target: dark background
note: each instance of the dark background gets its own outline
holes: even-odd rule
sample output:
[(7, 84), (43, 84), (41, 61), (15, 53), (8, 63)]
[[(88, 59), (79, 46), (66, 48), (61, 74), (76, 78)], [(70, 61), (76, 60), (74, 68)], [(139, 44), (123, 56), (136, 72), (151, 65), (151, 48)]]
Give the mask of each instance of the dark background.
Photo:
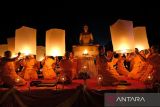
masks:
[(7, 1), (0, 4), (0, 44), (7, 43), (6, 38), (15, 36), (15, 29), (20, 28), (22, 25), (38, 29), (37, 30), (37, 45), (45, 45), (45, 33), (47, 29), (54, 28), (61, 28), (66, 30), (66, 50), (72, 51), (72, 45), (78, 44), (79, 37), (79, 33), (82, 31), (82, 27), (84, 24), (88, 24), (90, 30), (93, 34), (95, 42), (101, 45), (106, 45), (110, 48), (112, 44), (111, 41), (109, 26), (113, 24), (116, 20), (121, 19), (132, 20), (135, 26), (146, 26), (147, 34), (150, 46), (154, 44), (160, 44), (160, 6), (156, 5), (156, 3), (150, 3), (144, 0), (140, 2), (131, 0), (125, 1), (112, 0), (112, 2), (102, 1), (104, 2), (88, 1), (55, 1), (46, 1), (44, 2), (36, 0), (34, 1), (21, 1), (23, 0), (17, 2), (13, 1)]

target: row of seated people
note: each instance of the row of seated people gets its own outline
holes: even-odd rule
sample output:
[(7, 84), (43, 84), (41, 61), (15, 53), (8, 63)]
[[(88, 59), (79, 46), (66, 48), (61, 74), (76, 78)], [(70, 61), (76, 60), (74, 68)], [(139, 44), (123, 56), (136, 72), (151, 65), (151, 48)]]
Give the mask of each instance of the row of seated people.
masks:
[[(133, 79), (135, 79), (143, 82), (147, 81), (149, 76), (152, 78), (153, 82), (158, 81), (159, 81), (160, 75), (160, 58), (157, 47), (151, 47), (147, 55), (144, 51), (140, 51), (140, 52), (136, 49), (134, 53), (127, 54), (126, 56), (119, 54), (114, 55), (112, 51), (107, 51), (106, 55), (105, 52), (105, 48), (100, 46), (99, 50), (99, 54), (96, 58), (96, 63), (95, 63), (97, 74), (99, 74), (103, 76), (103, 85), (113, 85), (118, 83), (123, 80), (126, 80), (126, 78)], [(40, 65), (33, 56), (28, 56), (26, 57), (20, 61), (18, 61), (20, 54), (15, 58), (11, 58), (11, 54), (10, 50), (5, 52), (5, 57), (1, 58), (0, 63), (0, 77), (2, 81), (6, 84), (11, 86), (18, 85), (25, 85), (27, 80), (34, 80), (38, 79), (38, 77), (37, 70), (41, 67), (38, 65)], [(65, 57), (59, 61), (59, 64), (62, 69), (62, 70), (59, 75), (64, 75), (69, 79), (71, 80), (78, 75), (76, 69), (77, 63), (74, 62), (73, 54), (71, 59), (70, 54), (71, 53), (66, 53), (66, 57)], [(42, 68), (42, 72), (44, 79), (51, 79), (56, 78), (56, 70), (55, 72), (53, 68), (55, 68), (56, 61), (51, 57), (45, 57), (45, 58), (41, 63), (43, 67)], [(16, 73), (16, 69), (17, 61), (22, 67), (23, 65), (23, 69), (20, 72)], [(124, 64), (125, 61), (130, 62), (130, 66), (128, 70)]]
[[(2, 57), (0, 60), (0, 76), (1, 82), (2, 82), (8, 86), (23, 85), (25, 85), (27, 81), (37, 80), (38, 79), (38, 75), (37, 71), (40, 70), (40, 65), (44, 66), (41, 69), (43, 76), (44, 79), (54, 79), (57, 77), (56, 70), (54, 69), (57, 63), (59, 64), (62, 69), (59, 73), (61, 74), (59, 75), (65, 75), (68, 80), (72, 80), (75, 74), (74, 63), (70, 58), (72, 57), (68, 51), (65, 56), (65, 57), (58, 62), (58, 60), (56, 60), (52, 57), (47, 56), (40, 62), (36, 61), (35, 57), (32, 55), (26, 56), (25, 58), (18, 60), (20, 56), (20, 52), (16, 58), (11, 58), (11, 53), (10, 51), (6, 51), (5, 53), (5, 57)], [(22, 67), (22, 68), (19, 72), (18, 70), (21, 65)]]
[[(135, 49), (135, 52), (127, 54), (125, 56), (121, 54), (115, 54), (115, 58), (112, 51), (107, 51), (107, 53), (105, 56), (105, 48), (103, 47), (100, 48), (100, 53), (97, 59), (97, 62), (98, 74), (101, 74), (103, 77), (103, 85), (112, 85), (119, 84), (120, 81), (124, 81), (127, 79), (134, 79), (146, 83), (144, 82), (148, 82), (148, 80), (152, 83), (159, 82), (160, 78), (160, 56), (158, 52), (158, 48), (156, 46), (152, 46), (149, 50), (143, 50), (139, 52), (138, 49)], [(125, 62), (129, 62), (130, 64), (129, 68), (127, 69), (126, 65), (125, 67), (124, 64)]]

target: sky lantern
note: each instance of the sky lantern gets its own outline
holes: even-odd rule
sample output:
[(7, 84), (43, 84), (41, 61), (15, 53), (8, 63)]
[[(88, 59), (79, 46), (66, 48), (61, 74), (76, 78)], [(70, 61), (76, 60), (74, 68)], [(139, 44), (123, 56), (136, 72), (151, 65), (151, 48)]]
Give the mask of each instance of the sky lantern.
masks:
[(134, 42), (133, 27), (133, 23), (132, 21), (124, 20), (119, 20), (121, 19), (117, 20), (117, 22), (110, 26), (111, 35), (113, 47), (113, 50), (117, 52), (118, 53), (129, 53), (133, 51), (134, 51)]
[(16, 30), (15, 43), (15, 49), (16, 53), (20, 52), (25, 55), (27, 55), (31, 54), (36, 55), (36, 29), (31, 28), (23, 26), (22, 27)]
[(149, 49), (149, 46), (147, 37), (146, 28), (144, 27), (135, 27), (134, 30), (134, 36), (135, 44), (135, 48), (138, 48), (140, 50)]
[(12, 53), (12, 57), (15, 57), (16, 56), (15, 49), (15, 37), (9, 37), (11, 38), (7, 38), (8, 47), (8, 51), (9, 49)]
[(45, 53), (45, 47), (43, 46), (37, 46), (37, 53), (36, 57), (37, 61), (42, 61), (44, 59)]
[(8, 45), (6, 44), (0, 44), (0, 56), (3, 57), (4, 57), (4, 52), (8, 50)]
[(51, 29), (47, 31), (46, 34), (46, 56), (64, 56), (65, 52), (65, 30), (59, 29)]

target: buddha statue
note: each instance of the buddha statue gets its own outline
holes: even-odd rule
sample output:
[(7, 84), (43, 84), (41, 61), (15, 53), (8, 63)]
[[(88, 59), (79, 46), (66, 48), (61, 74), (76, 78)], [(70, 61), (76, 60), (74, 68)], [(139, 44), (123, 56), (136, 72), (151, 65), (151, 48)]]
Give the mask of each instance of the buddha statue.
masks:
[(80, 33), (79, 41), (81, 46), (82, 45), (91, 45), (93, 42), (93, 37), (92, 32), (91, 34), (88, 30), (88, 26), (86, 25), (84, 25), (83, 27), (83, 31), (84, 32)]

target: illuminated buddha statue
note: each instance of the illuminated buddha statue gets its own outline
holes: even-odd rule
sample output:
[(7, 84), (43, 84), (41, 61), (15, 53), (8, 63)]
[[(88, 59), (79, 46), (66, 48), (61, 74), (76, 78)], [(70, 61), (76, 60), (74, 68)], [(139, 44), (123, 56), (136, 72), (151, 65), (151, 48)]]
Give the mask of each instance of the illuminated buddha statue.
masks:
[(88, 26), (86, 25), (84, 25), (83, 27), (83, 31), (84, 32), (80, 33), (79, 41), (81, 45), (87, 45), (92, 44), (93, 40), (93, 37), (92, 32), (91, 34), (88, 30)]

